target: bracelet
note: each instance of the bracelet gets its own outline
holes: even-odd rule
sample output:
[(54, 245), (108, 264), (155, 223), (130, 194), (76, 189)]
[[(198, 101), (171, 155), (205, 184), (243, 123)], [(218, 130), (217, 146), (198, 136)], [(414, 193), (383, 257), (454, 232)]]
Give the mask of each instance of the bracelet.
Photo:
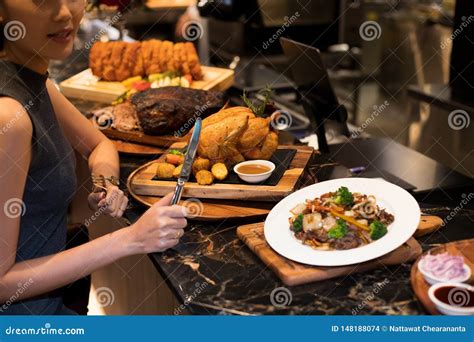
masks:
[(102, 175), (98, 175), (93, 173), (92, 174), (93, 192), (101, 191), (103, 190), (107, 190), (106, 183), (106, 181), (113, 185), (118, 187), (120, 183), (120, 180), (116, 177), (114, 176), (106, 177)]
[(118, 177), (112, 176), (108, 177), (104, 177), (104, 179), (113, 185), (117, 186), (117, 188), (120, 184), (120, 181)]

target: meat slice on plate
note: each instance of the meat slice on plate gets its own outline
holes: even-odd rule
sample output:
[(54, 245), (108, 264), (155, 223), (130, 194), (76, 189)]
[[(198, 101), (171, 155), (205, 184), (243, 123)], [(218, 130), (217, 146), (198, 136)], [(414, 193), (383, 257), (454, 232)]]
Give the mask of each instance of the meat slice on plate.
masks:
[(132, 131), (140, 129), (136, 112), (134, 108), (130, 102), (125, 102), (114, 107), (113, 116), (113, 122), (112, 127), (120, 131)]

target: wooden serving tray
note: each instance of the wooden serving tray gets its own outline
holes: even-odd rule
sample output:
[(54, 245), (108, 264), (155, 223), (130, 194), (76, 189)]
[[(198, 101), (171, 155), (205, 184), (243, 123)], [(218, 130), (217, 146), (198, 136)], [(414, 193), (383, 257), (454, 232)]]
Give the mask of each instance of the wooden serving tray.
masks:
[(135, 131), (125, 132), (119, 131), (113, 128), (107, 128), (105, 129), (101, 129), (101, 132), (111, 139), (120, 140), (124, 142), (134, 143), (156, 147), (158, 147), (165, 150), (175, 143), (179, 142), (183, 142), (189, 140), (186, 136), (178, 137), (171, 135), (154, 136), (145, 134), (144, 132), (139, 131)]
[[(67, 97), (100, 102), (111, 103), (124, 93), (127, 89), (119, 82), (112, 82), (98, 81), (96, 76), (93, 75), (91, 69), (87, 69), (60, 83), (60, 91)], [(234, 71), (230, 69), (212, 67), (208, 66), (202, 66), (202, 70), (204, 78), (200, 81), (193, 81), (191, 88), (205, 90), (216, 90), (221, 91), (226, 90), (232, 86), (234, 82)]]
[[(214, 199), (265, 201), (278, 201), (295, 190), (299, 180), (305, 169), (313, 152), (313, 148), (306, 146), (290, 146), (280, 145), (278, 149), (286, 149), (293, 148), (297, 151), (290, 165), (276, 186), (248, 184), (235, 184), (215, 183), (211, 185), (200, 185), (194, 182), (187, 182), (183, 191), (183, 198)], [(128, 181), (129, 192), (137, 195), (154, 196), (162, 197), (175, 190), (176, 185), (176, 181), (153, 180), (155, 173), (155, 163), (164, 161), (165, 157), (164, 155), (158, 159), (142, 166), (136, 170), (129, 176)], [(185, 147), (187, 143), (175, 143), (170, 148), (177, 149)]]
[(244, 225), (237, 228), (237, 234), (242, 241), (281, 279), (283, 283), (289, 286), (293, 286), (300, 285), (312, 282), (325, 280), (353, 273), (366, 271), (378, 268), (382, 265), (395, 265), (411, 261), (417, 258), (422, 252), (421, 246), (414, 238), (410, 238), (406, 243), (390, 253), (376, 259), (365, 262), (360, 264), (336, 267), (319, 267), (306, 265), (295, 262), (285, 258), (274, 251), (267, 243), (264, 236), (264, 222), (254, 224)]
[[(418, 264), (422, 256), (420, 256), (411, 268), (411, 284), (416, 296), (426, 310), (433, 315), (439, 315), (440, 313), (436, 308), (435, 304), (431, 301), (428, 295), (428, 291), (431, 285), (425, 281), (424, 277), (418, 269)], [(474, 272), (474, 239), (467, 239), (469, 240), (464, 240), (448, 243), (434, 248), (429, 251), (432, 254), (437, 254), (447, 252), (452, 255), (460, 255), (464, 257), (464, 261)], [(474, 279), (471, 274), (471, 279), (467, 282), (472, 283)], [(427, 252), (423, 254), (429, 253)]]
[(160, 9), (160, 10), (167, 9), (165, 10), (182, 9), (184, 10), (188, 8), (186, 7), (192, 6), (196, 4), (196, 0), (148, 0), (146, 3), (146, 7), (157, 10)]
[(152, 146), (144, 145), (118, 140), (111, 140), (115, 147), (119, 153), (134, 155), (155, 156), (162, 154), (166, 151), (161, 148)]
[[(246, 219), (260, 219), (265, 217), (271, 210), (275, 204), (270, 202), (252, 201), (211, 200), (202, 200), (194, 201), (183, 199), (177, 204), (188, 207), (192, 214), (187, 218), (197, 221), (219, 221), (231, 219), (239, 220)], [(130, 194), (135, 200), (144, 205), (150, 207), (161, 199), (162, 197), (138, 195), (130, 192)]]

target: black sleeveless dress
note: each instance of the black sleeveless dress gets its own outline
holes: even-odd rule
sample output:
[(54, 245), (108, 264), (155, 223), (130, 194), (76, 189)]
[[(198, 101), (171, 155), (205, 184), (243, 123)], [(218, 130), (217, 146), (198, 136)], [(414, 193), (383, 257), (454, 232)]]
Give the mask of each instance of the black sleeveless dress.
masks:
[[(0, 96), (10, 97), (18, 101), (27, 111), (33, 126), (33, 132), (31, 149), (32, 155), (22, 200), (24, 204), (21, 209), (20, 228), (16, 257), (16, 263), (57, 253), (63, 250), (66, 244), (67, 222), (67, 208), (73, 197), (76, 187), (75, 164), (75, 156), (72, 148), (62, 131), (57, 120), (46, 86), (47, 75), (37, 73), (32, 70), (5, 60), (0, 60)], [(5, 303), (0, 303), (0, 314), (50, 315), (72, 313), (63, 306), (60, 290), (22, 301), (16, 301), (14, 293), (11, 299)], [(27, 291), (27, 287), (35, 281), (34, 274), (25, 284), (19, 284), (19, 291)], [(0, 127), (0, 135), (3, 129), (8, 129), (8, 127)], [(0, 175), (0, 188), (3, 181)], [(1, 207), (8, 207), (0, 202)]]

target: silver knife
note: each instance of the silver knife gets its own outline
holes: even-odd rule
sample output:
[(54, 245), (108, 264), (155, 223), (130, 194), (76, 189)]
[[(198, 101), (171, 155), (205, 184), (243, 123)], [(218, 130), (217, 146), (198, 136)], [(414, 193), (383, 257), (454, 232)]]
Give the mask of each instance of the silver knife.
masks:
[(199, 142), (200, 135), (202, 122), (201, 118), (197, 118), (191, 138), (188, 144), (187, 151), (179, 178), (171, 201), (171, 205), (177, 204), (180, 201), (184, 186), (185, 182), (188, 181), (191, 174), (192, 168), (196, 153)]

